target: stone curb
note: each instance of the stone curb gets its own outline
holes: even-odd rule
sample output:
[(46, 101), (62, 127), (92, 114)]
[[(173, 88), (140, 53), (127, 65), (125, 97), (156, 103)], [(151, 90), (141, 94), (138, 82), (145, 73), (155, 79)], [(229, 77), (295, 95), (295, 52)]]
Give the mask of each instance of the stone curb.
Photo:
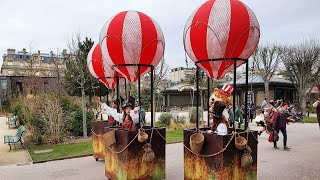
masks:
[(56, 161), (69, 159), (78, 158), (90, 156), (94, 155), (92, 154), (86, 154), (88, 155), (83, 155), (75, 156), (67, 157), (55, 159), (50, 160), (46, 160), (33, 162), (33, 164), (43, 163), (47, 162)]

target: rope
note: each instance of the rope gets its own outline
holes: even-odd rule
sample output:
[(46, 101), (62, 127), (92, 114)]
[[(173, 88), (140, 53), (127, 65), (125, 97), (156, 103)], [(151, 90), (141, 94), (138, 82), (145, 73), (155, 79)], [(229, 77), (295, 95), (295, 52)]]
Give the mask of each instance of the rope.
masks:
[[(249, 126), (246, 131), (249, 133), (250, 130), (250, 132), (256, 141), (259, 142), (257, 138), (253, 133), (252, 130), (251, 132)], [(247, 135), (247, 142), (248, 140), (248, 133)]]
[(152, 130), (149, 143), (151, 144), (152, 140), (153, 132), (154, 128), (152, 128)]
[(108, 147), (109, 150), (116, 154), (119, 154), (125, 151), (133, 142), (138, 136), (138, 132), (135, 136), (127, 146), (125, 146), (125, 148), (123, 150), (119, 151), (115, 151), (110, 147)]
[[(116, 154), (119, 154), (125, 151), (133, 142), (138, 136), (139, 133), (137, 133), (134, 138), (130, 141), (130, 143), (126, 146), (125, 147), (123, 150), (119, 151), (115, 151), (110, 147), (108, 147), (109, 150)], [(160, 133), (157, 129), (153, 128), (152, 129), (152, 130), (150, 138), (150, 145), (151, 143), (153, 134), (153, 130), (156, 130), (161, 138), (165, 141), (167, 140), (160, 134)], [(101, 136), (99, 135), (98, 135), (91, 130), (92, 132), (93, 133), (98, 136)]]
[(208, 155), (202, 155), (197, 153), (193, 151), (184, 144), (184, 147), (191, 152), (196, 155), (203, 157), (206, 157), (204, 158), (209, 157), (215, 156), (219, 154), (220, 154), (225, 151), (235, 136), (236, 132), (232, 132), (232, 135), (226, 146), (220, 151), (216, 153)]
[(97, 134), (92, 130), (94, 129), (91, 129), (91, 132), (96, 136), (100, 137), (102, 135)]
[(255, 136), (251, 130), (251, 133), (254, 138), (257, 142), (259, 142), (257, 138)]
[(163, 137), (159, 131), (155, 128), (152, 129), (154, 129), (158, 132), (159, 136), (166, 142), (166, 138)]

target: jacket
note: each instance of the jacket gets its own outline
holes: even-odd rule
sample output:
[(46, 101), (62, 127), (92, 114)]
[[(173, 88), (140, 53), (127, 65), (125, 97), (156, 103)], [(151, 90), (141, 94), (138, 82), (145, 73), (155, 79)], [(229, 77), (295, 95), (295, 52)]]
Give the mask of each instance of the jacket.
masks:
[(274, 123), (273, 121), (272, 128), (276, 130), (284, 128), (286, 128), (287, 120), (287, 115), (280, 112), (280, 111), (276, 111), (278, 112), (275, 112)]
[[(243, 116), (241, 112), (241, 110), (240, 110), (237, 108), (236, 107), (235, 114), (235, 119), (237, 122), (241, 122), (242, 124), (243, 120)], [(233, 109), (229, 111), (230, 117), (230, 121), (233, 122)]]

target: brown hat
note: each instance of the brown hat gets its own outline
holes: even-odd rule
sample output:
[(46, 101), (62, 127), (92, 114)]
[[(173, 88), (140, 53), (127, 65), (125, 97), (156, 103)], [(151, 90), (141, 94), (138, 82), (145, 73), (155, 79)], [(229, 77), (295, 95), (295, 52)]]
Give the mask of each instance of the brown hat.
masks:
[(222, 114), (225, 108), (226, 108), (226, 104), (224, 102), (220, 101), (216, 101), (214, 104), (213, 111), (213, 117), (222, 119), (223, 118)]

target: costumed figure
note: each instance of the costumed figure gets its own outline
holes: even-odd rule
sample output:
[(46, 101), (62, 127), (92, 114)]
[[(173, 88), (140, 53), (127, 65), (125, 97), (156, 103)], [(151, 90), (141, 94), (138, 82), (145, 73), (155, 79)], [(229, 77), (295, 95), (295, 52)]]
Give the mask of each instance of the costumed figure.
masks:
[(219, 135), (227, 135), (228, 133), (229, 124), (225, 117), (224, 117), (223, 113), (224, 109), (225, 111), (226, 105), (224, 102), (220, 101), (217, 101), (214, 103), (212, 115), (213, 119), (213, 123), (211, 127), (211, 130)]
[(106, 114), (108, 116), (108, 120), (109, 126), (114, 126), (116, 125), (116, 121), (114, 119), (112, 115), (111, 117), (111, 113), (116, 113), (119, 105), (120, 103), (119, 99), (115, 99), (114, 102), (113, 100), (110, 108), (106, 103), (102, 103), (97, 96), (96, 100), (100, 106), (101, 110), (100, 115), (98, 116), (104, 117), (101, 115)]
[(133, 97), (130, 97), (128, 102), (127, 100), (122, 107), (122, 113), (116, 113), (118, 112), (113, 110), (109, 107), (107, 107), (107, 112), (109, 113), (108, 115), (112, 116), (116, 122), (122, 123), (121, 124), (123, 130), (133, 131), (137, 130), (137, 124), (139, 124), (139, 107), (133, 107), (134, 99)]
[[(227, 107), (228, 107), (231, 101), (231, 95), (233, 91), (233, 86), (229, 85), (230, 84), (225, 84), (222, 88), (222, 89), (215, 88), (213, 93), (211, 94), (210, 99), (210, 108), (211, 114), (213, 111), (215, 102), (221, 101), (224, 102)], [(225, 120), (229, 120), (229, 113), (227, 108), (226, 107), (223, 111), (222, 115), (227, 119)]]

